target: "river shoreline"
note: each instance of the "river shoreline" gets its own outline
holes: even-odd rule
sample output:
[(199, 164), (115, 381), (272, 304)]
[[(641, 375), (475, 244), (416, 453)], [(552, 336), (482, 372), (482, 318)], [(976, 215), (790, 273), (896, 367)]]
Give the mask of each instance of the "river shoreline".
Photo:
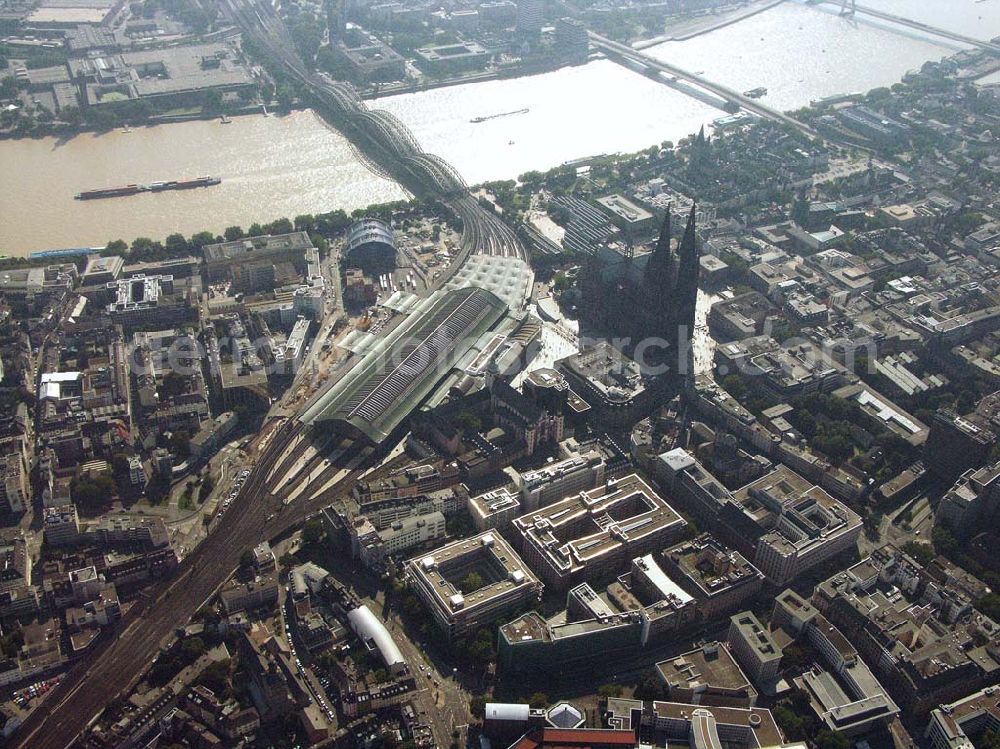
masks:
[[(11, 131), (0, 131), (0, 141), (31, 140), (45, 138), (69, 138), (85, 134), (99, 135), (131, 128), (141, 128), (185, 122), (220, 120), (223, 116), (229, 118), (254, 116), (263, 113), (280, 115), (311, 110), (313, 106), (296, 98), (290, 107), (281, 108), (274, 101), (265, 105), (258, 103), (235, 110), (213, 113), (189, 113), (174, 115), (160, 115), (103, 128), (97, 128), (66, 123), (50, 123), (29, 133), (18, 133)], [(376, 100), (404, 94), (411, 94), (451, 87), (496, 80), (513, 80), (556, 72), (562, 68), (583, 65), (601, 58), (600, 53), (591, 53), (586, 62), (547, 64), (509, 70), (496, 70), (467, 75), (403, 85), (389, 85), (376, 88), (357, 89), (359, 96), (366, 100)]]
[[(677, 42), (686, 41), (723, 28), (747, 19), (778, 6), (787, 0), (760, 0), (741, 10), (721, 13), (718, 19), (694, 19), (686, 24), (691, 28), (684, 30), (682, 21), (682, 30), (678, 33), (667, 33), (645, 40), (631, 43), (632, 48), (640, 51), (663, 43), (673, 41)], [(703, 20), (705, 25), (698, 25)]]
[[(135, 129), (188, 122), (221, 120), (223, 116), (228, 118), (245, 117), (262, 113), (260, 104), (222, 113), (207, 114), (207, 113), (153, 116), (149, 118), (103, 128), (88, 127), (83, 125), (75, 126), (68, 123), (51, 124), (46, 129), (21, 134), (9, 131), (0, 131), (0, 141), (36, 140), (47, 138), (65, 139), (87, 134), (100, 135), (128, 129)], [(309, 109), (305, 106), (282, 110), (271, 110), (275, 113), (286, 114), (292, 111)]]
[[(184, 118), (137, 125), (130, 131), (61, 130), (53, 136), (0, 139), (6, 190), (0, 192), (0, 254), (15, 255), (52, 248), (102, 245), (115, 238), (164, 237), (170, 233), (221, 232), (227, 227), (343, 208), (347, 211), (406, 197), (401, 187), (370, 172), (349, 142), (334, 128), (302, 106), (272, 117), (237, 115), (226, 125), (183, 111)], [(690, 135), (720, 116), (713, 107), (603, 59), (558, 70), (472, 83), (464, 80), (432, 90), (378, 96), (375, 106), (397, 116), (411, 130), (423, 149), (450, 162), (470, 184), (515, 178), (529, 171), (541, 171), (597, 153), (630, 153)], [(770, 91), (764, 103), (782, 111), (797, 110), (827, 95), (894, 84), (908, 71), (948, 53), (947, 48), (810, 10), (796, 2), (784, 4), (689, 42), (671, 42), (650, 52), (739, 91), (765, 85)], [(202, 176), (221, 176), (222, 184), (209, 190), (150, 194), (104, 201), (73, 201), (73, 193), (100, 187)], [(524, 110), (528, 113), (499, 120), (481, 120), (486, 115)], [(815, 64), (801, 65), (802, 49), (814, 50)]]

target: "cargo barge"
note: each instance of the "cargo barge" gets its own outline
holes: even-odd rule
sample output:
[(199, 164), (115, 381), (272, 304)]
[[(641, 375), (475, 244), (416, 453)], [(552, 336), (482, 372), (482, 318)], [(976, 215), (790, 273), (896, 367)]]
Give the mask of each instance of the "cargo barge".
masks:
[(469, 123), (477, 124), (495, 119), (516, 115), (528, 113), (530, 110), (527, 108), (517, 110), (508, 112), (504, 112), (491, 115), (479, 116), (471, 119)]
[(151, 183), (147, 185), (141, 184), (131, 184), (122, 186), (84, 191), (74, 196), (78, 200), (86, 200), (129, 196), (144, 192), (160, 192), (170, 190), (180, 190), (217, 185), (221, 183), (221, 178), (207, 176), (193, 179), (183, 180), (160, 181)]

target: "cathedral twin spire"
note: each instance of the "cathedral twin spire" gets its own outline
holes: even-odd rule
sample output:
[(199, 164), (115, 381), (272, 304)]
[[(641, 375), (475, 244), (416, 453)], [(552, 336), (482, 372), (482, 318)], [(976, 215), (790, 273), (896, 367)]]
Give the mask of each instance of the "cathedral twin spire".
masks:
[(660, 233), (652, 254), (647, 264), (644, 274), (644, 282), (652, 289), (664, 294), (673, 283), (674, 270), (674, 260), (671, 245), (671, 213), (668, 205), (665, 219), (661, 227)]
[(700, 267), (695, 226), (696, 207), (693, 203), (684, 234), (678, 247), (678, 260), (676, 264), (671, 245), (671, 212), (668, 208), (657, 242), (644, 271), (643, 281), (654, 298), (670, 317), (673, 324), (687, 326), (688, 336), (693, 329), (698, 280)]
[(684, 328), (686, 334), (689, 338), (693, 334), (700, 267), (700, 255), (698, 247), (695, 226), (696, 206), (693, 202), (684, 235), (679, 246), (679, 267), (675, 293), (677, 297), (677, 307), (676, 324)]

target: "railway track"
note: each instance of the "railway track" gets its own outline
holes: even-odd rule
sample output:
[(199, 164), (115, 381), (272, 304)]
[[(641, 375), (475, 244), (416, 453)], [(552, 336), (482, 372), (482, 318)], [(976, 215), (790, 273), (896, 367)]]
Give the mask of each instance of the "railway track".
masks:
[(291, 418), (275, 428), (235, 501), (207, 538), (181, 563), (176, 575), (152, 588), (146, 596), (136, 601), (114, 631), (74, 666), (47, 699), (45, 707), (32, 713), (12, 739), (12, 746), (34, 749), (66, 749), (109, 702), (133, 688), (158, 654), (161, 645), (178, 627), (184, 625), (237, 568), (243, 551), (289, 531), (318, 510), (346, 494), (352, 484), (368, 467), (359, 445), (352, 454), (360, 460), (332, 487), (285, 507), (266, 485), (289, 447), (293, 457), (309, 439), (294, 445), (307, 427)]
[[(174, 577), (159, 584), (133, 605), (114, 632), (78, 661), (47, 699), (44, 709), (33, 712), (12, 739), (11, 746), (35, 749), (66, 749), (111, 701), (132, 689), (154, 660), (162, 643), (189, 620), (233, 573), (244, 551), (286, 532), (345, 494), (357, 479), (372, 467), (377, 455), (357, 444), (350, 444), (334, 459), (317, 449), (297, 473), (305, 478), (283, 487), (279, 483), (311, 443), (312, 433), (295, 418), (267, 426), (257, 444), (262, 446), (244, 485), (206, 539), (183, 561)], [(359, 135), (363, 142), (353, 144), (361, 153), (365, 144), (388, 156), (409, 178), (440, 198), (463, 222), (462, 252), (438, 283), (446, 283), (471, 253), (527, 259), (527, 252), (510, 226), (478, 203), (457, 171), (441, 157), (424, 152), (406, 126), (389, 113), (369, 110), (353, 87), (308, 71), (297, 55), (286, 28), (270, 6), (241, 0), (224, 0), (228, 12), (240, 29), (331, 112), (331, 126)]]

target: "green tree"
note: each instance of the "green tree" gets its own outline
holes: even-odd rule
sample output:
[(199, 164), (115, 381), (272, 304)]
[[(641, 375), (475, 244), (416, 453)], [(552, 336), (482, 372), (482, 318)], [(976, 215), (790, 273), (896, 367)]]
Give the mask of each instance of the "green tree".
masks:
[(809, 221), (809, 202), (805, 195), (799, 195), (794, 202), (792, 208), (791, 217), (795, 222), (801, 226), (806, 226)]
[(981, 749), (1000, 749), (1000, 732), (991, 729), (984, 732), (980, 738), (979, 747)]
[(232, 690), (230, 679), (231, 660), (226, 659), (211, 664), (204, 670), (198, 680), (198, 683), (208, 688), (221, 699), (225, 699), (231, 694)]
[(314, 231), (309, 234), (310, 240), (314, 246), (322, 253), (326, 253), (329, 247), (329, 243), (326, 238), (317, 232)]
[(534, 692), (529, 699), (529, 707), (533, 709), (544, 709), (548, 707), (550, 703), (548, 695), (541, 692)]
[(157, 389), (159, 397), (162, 401), (166, 401), (183, 394), (187, 391), (187, 381), (184, 376), (173, 370), (169, 370), (163, 377)]
[(483, 578), (478, 572), (472, 571), (463, 580), (460, 585), (460, 588), (463, 593), (468, 594), (483, 587)]
[(315, 544), (320, 542), (325, 535), (322, 523), (317, 519), (311, 519), (303, 526), (302, 537), (303, 541), (308, 544)]
[(181, 233), (173, 233), (166, 237), (164, 245), (167, 251), (174, 256), (179, 256), (189, 252), (189, 244), (186, 238)]
[(475, 695), (470, 700), (469, 708), (472, 715), (476, 718), (481, 720), (484, 717), (486, 700), (484, 696), (480, 695)]
[(7, 658), (15, 658), (23, 644), (23, 635), (20, 629), (16, 629), (5, 634), (0, 640), (0, 653)]
[[(935, 555), (933, 548), (928, 544), (914, 541), (910, 541), (903, 545), (902, 550), (916, 560), (922, 565), (926, 566), (934, 559)], [(912, 514), (912, 507), (910, 511)]]
[(662, 681), (655, 670), (651, 669), (645, 672), (640, 679), (634, 692), (635, 698), (646, 701), (662, 699), (664, 695), (664, 691)]
[(206, 245), (214, 243), (217, 241), (216, 236), (210, 232), (206, 231), (202, 231), (195, 234), (190, 238), (189, 243), (191, 249), (200, 250)]
[(147, 237), (136, 237), (131, 244), (131, 252), (134, 254), (141, 254), (151, 252), (160, 244)]
[(129, 248), (126, 242), (121, 239), (117, 239), (108, 242), (108, 243), (103, 254), (108, 255), (119, 255), (123, 256), (127, 254)]
[(463, 643), (459, 650), (463, 657), (467, 660), (470, 667), (480, 671), (486, 670), (495, 657), (495, 652), (492, 631), (492, 626), (479, 629), (473, 641)]
[(482, 427), (482, 422), (478, 415), (471, 411), (463, 410), (455, 416), (455, 422), (464, 429), (469, 431), (478, 432)]
[(178, 429), (171, 434), (168, 446), (169, 450), (182, 460), (190, 456), (190, 444), (191, 434), (186, 430), (182, 429)]
[(822, 729), (815, 735), (814, 742), (818, 749), (850, 749), (851, 743), (849, 739), (839, 732), (828, 730), (830, 729)]
[(212, 474), (207, 474), (202, 482), (199, 492), (198, 498), (199, 502), (204, 502), (211, 493), (215, 486), (215, 482), (211, 475)]
[(792, 673), (797, 673), (803, 671), (809, 663), (809, 654), (803, 646), (797, 643), (793, 642), (783, 649), (781, 662), (782, 668)]
[(70, 490), (74, 503), (90, 511), (102, 508), (114, 500), (115, 492), (115, 484), (111, 477), (105, 473), (93, 478), (79, 479), (73, 482)]
[(978, 600), (976, 604), (977, 609), (995, 621), (1000, 622), (1000, 594), (994, 593), (989, 593)]
[(281, 218), (271, 223), (268, 227), (268, 234), (283, 234), (290, 233), (296, 229), (288, 218)]
[(210, 89), (203, 92), (202, 97), (202, 106), (205, 112), (212, 114), (220, 112), (223, 108), (222, 93), (216, 89)]
[(242, 238), (245, 236), (242, 228), (234, 225), (226, 228), (223, 235), (226, 241), (234, 241)]
[(112, 456), (111, 465), (113, 473), (118, 476), (128, 475), (130, 469), (129, 464), (129, 456), (124, 453), (118, 453)]
[(205, 643), (200, 637), (191, 637), (183, 640), (180, 647), (180, 654), (186, 666), (204, 655), (207, 650)]
[(950, 558), (956, 554), (960, 547), (958, 541), (949, 529), (943, 526), (937, 526), (933, 529), (932, 536), (933, 545), (936, 552), (944, 556)]
[(790, 740), (804, 740), (806, 737), (806, 728), (807, 722), (805, 718), (796, 714), (784, 704), (780, 704), (775, 707), (772, 712), (773, 716), (781, 729)]
[(731, 395), (739, 401), (747, 394), (747, 387), (740, 375), (732, 374), (725, 377), (720, 384)]

